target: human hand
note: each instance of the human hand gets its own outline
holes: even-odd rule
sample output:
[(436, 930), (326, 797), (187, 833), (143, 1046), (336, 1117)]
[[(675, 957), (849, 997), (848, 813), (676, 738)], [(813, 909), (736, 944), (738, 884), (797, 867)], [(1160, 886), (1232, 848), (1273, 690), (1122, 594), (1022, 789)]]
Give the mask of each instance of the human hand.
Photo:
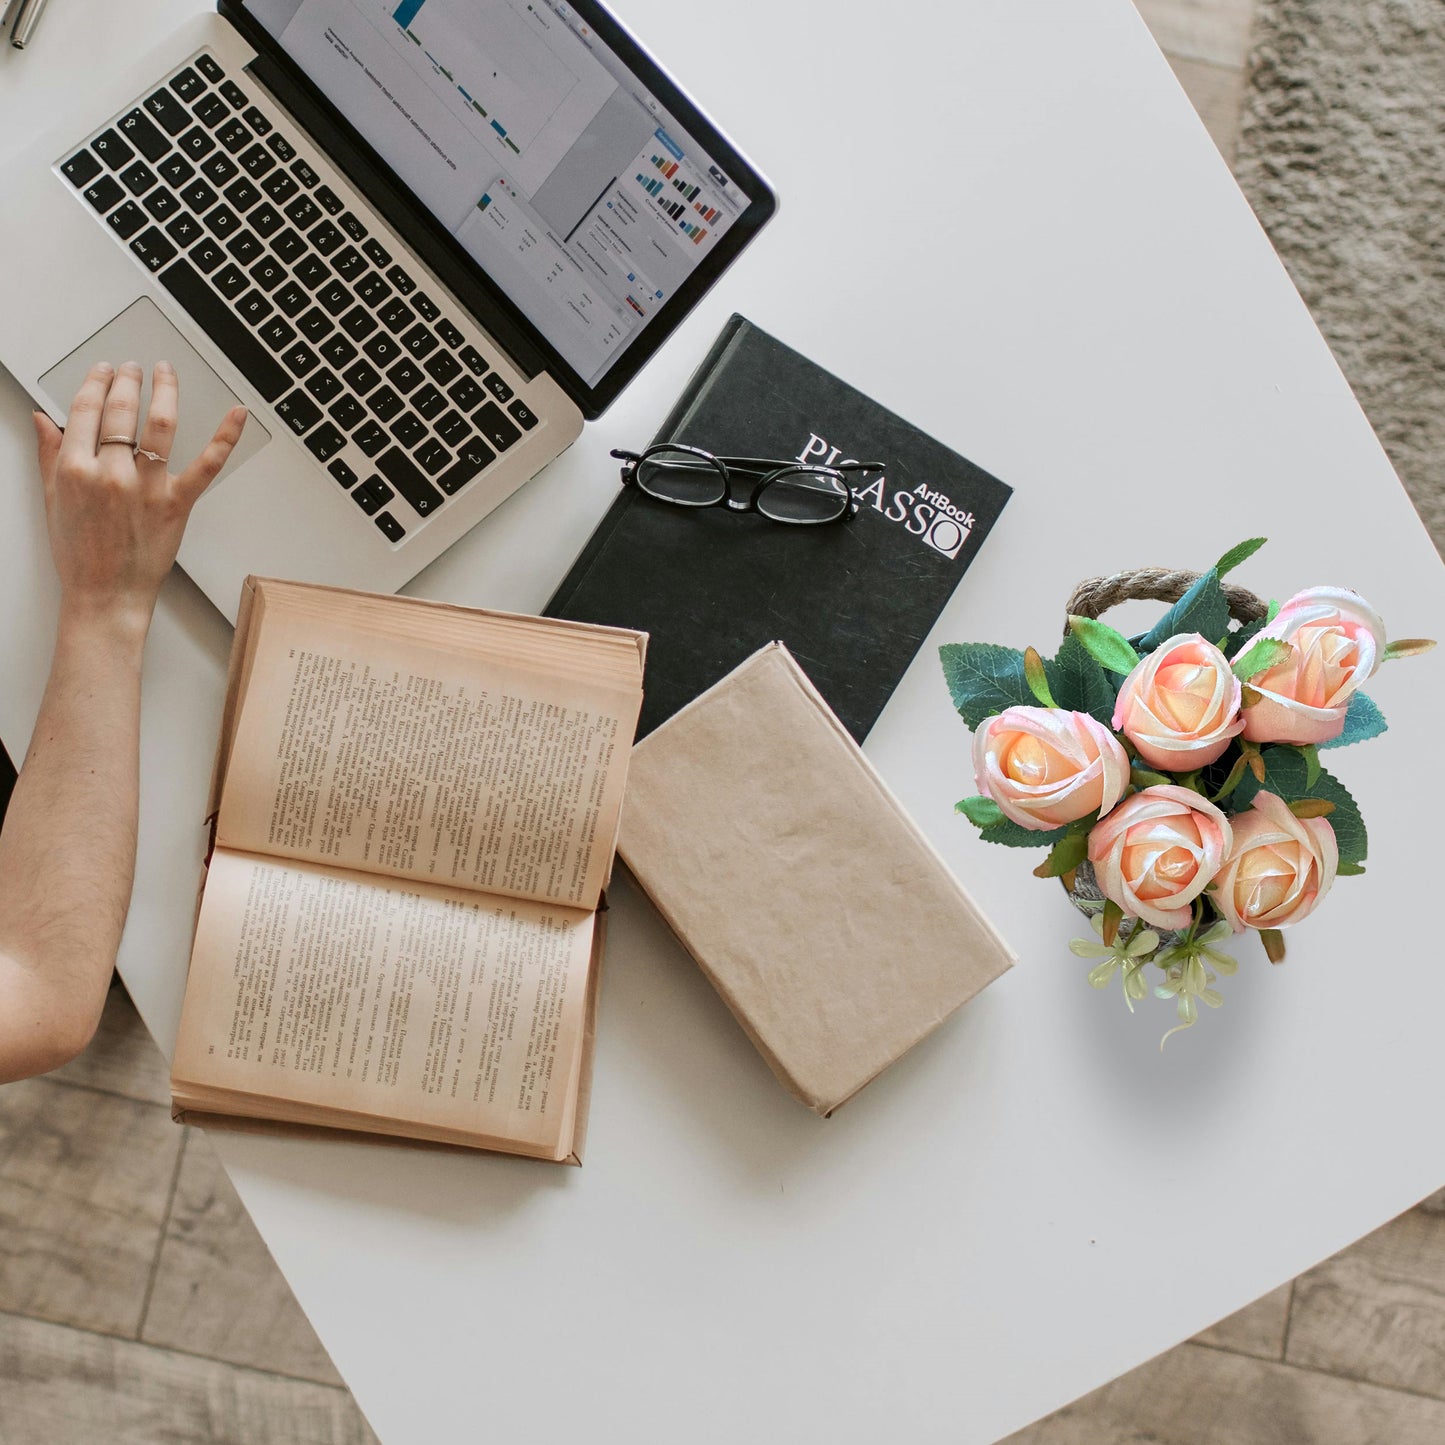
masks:
[(178, 384), (174, 368), (159, 361), (153, 370), (151, 403), (141, 431), (140, 400), (143, 370), (129, 361), (117, 371), (106, 362), (92, 367), (74, 400), (64, 432), (40, 412), (35, 415), (40, 472), (44, 486), (49, 539), (61, 585), (63, 607), (147, 626), (160, 588), (175, 559), (192, 506), (224, 466), (241, 435), (247, 414), (242, 406), (231, 409), (202, 453), (178, 474), (171, 473), (169, 459), (177, 422)]

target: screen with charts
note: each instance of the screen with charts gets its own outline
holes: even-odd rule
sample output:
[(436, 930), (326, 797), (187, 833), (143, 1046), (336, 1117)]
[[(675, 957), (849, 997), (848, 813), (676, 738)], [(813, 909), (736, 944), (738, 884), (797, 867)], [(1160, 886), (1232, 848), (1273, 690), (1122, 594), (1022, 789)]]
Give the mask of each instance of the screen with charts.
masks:
[(589, 385), (596, 383), (750, 203), (740, 190), (565, 0), (252, 0), (250, 7), (302, 69)]

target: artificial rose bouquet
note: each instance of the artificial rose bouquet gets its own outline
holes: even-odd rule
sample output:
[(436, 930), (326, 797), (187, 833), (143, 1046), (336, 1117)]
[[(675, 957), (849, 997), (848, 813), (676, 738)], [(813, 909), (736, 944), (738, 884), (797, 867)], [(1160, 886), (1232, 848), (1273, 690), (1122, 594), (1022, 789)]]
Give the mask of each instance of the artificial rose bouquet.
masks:
[(1255, 930), (1273, 962), (1285, 956), (1281, 930), (1309, 916), (1340, 876), (1364, 872), (1365, 827), (1350, 793), (1320, 765), (1318, 751), (1374, 737), (1385, 730), (1384, 718), (1360, 688), (1386, 660), (1428, 650), (1433, 641), (1387, 641), (1382, 619), (1356, 592), (1331, 587), (1309, 588), (1251, 621), (1232, 623), (1221, 578), (1265, 543), (1260, 537), (1238, 545), (1195, 582), (1148, 633), (1130, 640), (1094, 617), (1070, 616), (1070, 632), (1054, 659), (989, 644), (947, 645), (940, 652), (955, 706), (974, 733), (973, 760), (978, 794), (956, 805), (990, 842), (1051, 848), (1037, 875), (1060, 877), (1078, 906), (1091, 913), (1095, 938), (1071, 943), (1074, 954), (1097, 960), (1088, 981), (1101, 989), (1119, 972), (1128, 1007), (1147, 996), (1146, 964), (1161, 970), (1154, 993), (1174, 1000), (1182, 1028), (1195, 1023), (1199, 1004), (1219, 1006), (1215, 972), (1233, 973), (1236, 961), (1217, 946), (1230, 935)]

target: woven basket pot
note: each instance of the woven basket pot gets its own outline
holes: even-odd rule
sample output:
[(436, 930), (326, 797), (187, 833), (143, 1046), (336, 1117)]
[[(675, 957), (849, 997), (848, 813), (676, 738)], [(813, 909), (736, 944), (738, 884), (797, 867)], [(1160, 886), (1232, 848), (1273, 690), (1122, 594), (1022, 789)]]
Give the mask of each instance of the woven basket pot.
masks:
[[(1130, 600), (1152, 600), (1170, 603), (1179, 601), (1202, 574), (1193, 571), (1146, 567), (1088, 579), (1079, 583), (1066, 603), (1066, 615), (1097, 619), (1107, 609)], [(1084, 905), (1104, 901), (1092, 863), (1085, 859), (1074, 871), (1071, 884), (1064, 884), (1071, 900), (1085, 915), (1096, 911)], [(1247, 589), (1230, 584), (1221, 584), (1231, 617), (1244, 625), (1267, 617), (1267, 604)], [(1160, 934), (1161, 947), (1169, 947), (1182, 937), (1178, 931), (1154, 930)], [(1065, 636), (1070, 631), (1066, 621)]]

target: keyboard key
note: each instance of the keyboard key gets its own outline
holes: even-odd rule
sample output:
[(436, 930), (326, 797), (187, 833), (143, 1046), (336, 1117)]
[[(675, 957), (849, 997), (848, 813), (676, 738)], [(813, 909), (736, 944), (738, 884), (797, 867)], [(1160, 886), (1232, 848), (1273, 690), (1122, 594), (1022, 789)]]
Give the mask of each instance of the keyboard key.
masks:
[(484, 387), (500, 402), (504, 403), (510, 400), (514, 394), (510, 386), (496, 373), (493, 373), (483, 380)]
[(228, 154), (235, 155), (254, 141), (254, 133), (238, 119), (232, 116), (216, 133), (216, 138)]
[(418, 292), (412, 299), (412, 303), (422, 318), (430, 323), (437, 320), (441, 314), (439, 306), (424, 292)]
[(415, 313), (398, 297), (394, 297), (378, 310), (378, 317), (388, 329), (395, 334), (407, 327), (415, 318)]
[(368, 233), (363, 223), (351, 211), (346, 211), (339, 218), (338, 223), (343, 231), (354, 241), (359, 243), (365, 239)]
[(490, 401), (472, 416), (472, 421), (485, 439), (499, 452), (504, 451), (520, 438), (521, 432), (502, 412), (495, 402)]
[(240, 265), (247, 266), (265, 252), (262, 243), (248, 230), (241, 230), (226, 243), (226, 250)]
[(268, 139), (267, 144), (281, 162), (287, 162), (293, 159), (296, 154), (295, 149), (287, 139), (278, 132), (271, 135)]
[(233, 81), (228, 79), (221, 85), (220, 90), (222, 95), (232, 107), (238, 110), (245, 108), (249, 104), (247, 94)]
[(284, 171), (278, 170), (265, 178), (261, 186), (278, 206), (283, 204), (299, 193), (299, 186), (291, 176)]
[(169, 90), (159, 90), (147, 98), (143, 103), (143, 107), (150, 116), (159, 122), (169, 136), (174, 137), (189, 126), (193, 122), (189, 113)]
[(202, 229), (199, 222), (194, 217), (183, 211), (170, 220), (165, 227), (166, 234), (182, 248), (189, 246), (202, 235)]
[(422, 371), (408, 358), (404, 358), (388, 371), (388, 380), (403, 394), (408, 393), (424, 380)]
[(199, 126), (194, 126), (177, 141), (178, 146), (192, 161), (199, 161), (209, 155), (216, 147), (215, 141), (207, 131)]
[(197, 59), (195, 63), (196, 68), (213, 84), (221, 82), (225, 77), (225, 73), (219, 64), (209, 54), (203, 53)]
[(185, 260), (178, 260), (159, 274), (159, 280), (246, 379), (269, 402), (274, 401), (290, 384), (284, 371), (259, 345), (234, 312), (216, 296), (205, 279)]
[(352, 441), (367, 457), (373, 457), (388, 443), (388, 435), (384, 428), (374, 420), (369, 420), (353, 433)]
[(344, 379), (354, 392), (363, 396), (381, 381), (381, 375), (365, 359), (360, 359), (343, 373)]
[(330, 402), (340, 394), (343, 388), (342, 381), (330, 370), (323, 367), (308, 378), (304, 388), (320, 403), (324, 405)]
[(429, 475), (436, 475), (452, 462), (452, 454), (436, 440), (430, 440), (416, 450), (415, 458)]
[(236, 311), (252, 326), (258, 326), (274, 313), (274, 305), (260, 290), (252, 288), (236, 304)]
[(275, 411), (295, 434), (302, 435), (323, 418), (319, 407), (300, 389), (291, 392), (276, 404)]
[(252, 177), (258, 179), (264, 176), (276, 166), (275, 157), (265, 148), (260, 143), (253, 145), (238, 157), (239, 165)]
[(316, 294), (316, 301), (332, 316), (338, 316), (353, 304), (354, 298), (349, 290), (338, 281), (333, 279), (322, 287)]
[(356, 287), (357, 295), (369, 306), (375, 308), (391, 296), (392, 289), (388, 282), (376, 272), (370, 272)]
[(242, 176), (226, 189), (225, 194), (227, 201), (239, 212), (245, 212), (261, 200), (261, 193), (250, 180)]
[[(466, 340), (460, 330), (448, 319), (444, 318), (436, 323), (436, 329), (446, 344), (454, 348), (461, 348)], [(485, 371), (485, 363), (478, 354), (477, 358)]]
[(411, 397), (411, 404), (424, 418), (431, 420), (447, 408), (447, 400), (435, 386), (427, 383)]
[(131, 195), (141, 195), (158, 183), (157, 175), (142, 161), (137, 161), (120, 173), (120, 180)]
[(341, 395), (329, 409), (329, 415), (344, 428), (348, 431), (352, 430), (365, 420), (367, 415), (366, 410), (354, 396)]
[(269, 202), (264, 202), (251, 212), (248, 218), (251, 228), (264, 239), (270, 237), (284, 224), (283, 217)]
[(306, 447), (323, 463), (335, 456), (345, 444), (345, 436), (329, 423), (324, 423), (312, 432), (305, 442)]
[(297, 333), (282, 317), (276, 317), (265, 324), (260, 330), (259, 334), (272, 351), (279, 351), (296, 339)]
[(212, 239), (206, 237), (188, 253), (190, 260), (197, 269), (206, 274), (211, 272), (226, 259), (223, 251)]
[(507, 411), (518, 424), (525, 430), (531, 430), (537, 425), (538, 419), (521, 399), (516, 399), (507, 407)]
[(293, 281), (289, 281), (275, 293), (273, 298), (278, 306), (287, 317), (295, 317), (308, 307), (309, 298), (303, 289)]
[(307, 249), (304, 239), (289, 227), (276, 236), (272, 244), (272, 249), (287, 265), (294, 265), (298, 259), (306, 253)]
[(178, 153), (173, 152), (162, 161), (157, 168), (161, 178), (174, 188), (178, 190), (197, 174), (191, 163)]
[(177, 249), (164, 235), (159, 228), (152, 226), (130, 242), (130, 249), (152, 273), (158, 271), (178, 254)]
[(389, 421), (403, 409), (405, 403), (390, 385), (381, 385), (368, 397), (368, 405), (373, 413), (382, 421)]
[(332, 462), (328, 468), (329, 473), (337, 480), (342, 487), (348, 489), (358, 481), (357, 473), (344, 461), (339, 459)]
[(331, 276), (330, 268), (316, 256), (307, 255), (294, 268), (294, 273), (297, 279), (310, 290), (314, 290)]
[(352, 308), (341, 320), (342, 327), (354, 341), (361, 341), (377, 328), (378, 323), (374, 317), (358, 304)]
[(437, 484), (446, 495), (453, 495), (468, 483), (495, 459), (495, 453), (480, 438), (474, 437), (463, 445), (454, 464), (435, 479)]
[(183, 100), (190, 102), (206, 89), (205, 83), (193, 68), (187, 67), (171, 80), (171, 87)]
[(397, 342), (387, 333), (377, 333), (362, 345), (363, 353), (367, 356), (379, 367), (386, 367), (399, 358), (401, 352)]
[(282, 362), (298, 377), (306, 377), (320, 362), (315, 353), (303, 342), (298, 342), (282, 353)]
[(364, 252), (376, 266), (383, 268), (391, 264), (392, 256), (375, 238), (368, 239), (362, 248)]
[(357, 348), (342, 335), (338, 334), (328, 338), (324, 344), (319, 348), (323, 357), (333, 366), (339, 369), (347, 365), (359, 355)]
[(272, 124), (263, 113), (253, 106), (244, 112), (244, 118), (247, 124), (251, 126), (257, 135), (266, 135), (273, 129)]
[(448, 446), (455, 446), (465, 438), (472, 430), (468, 419), (461, 413), (453, 409), (433, 424), (438, 435)]
[[(473, 346), (467, 345), (461, 348), (459, 354), (462, 362), (475, 377), (483, 376), (489, 368), (486, 362)], [(445, 334), (443, 328), (439, 325), (437, 329)]]
[(97, 212), (103, 213), (109, 210), (125, 197), (125, 190), (115, 179), (108, 175), (103, 175), (84, 191), (85, 198)]
[(342, 245), (345, 238), (338, 228), (329, 221), (324, 221), (311, 231), (308, 238), (313, 248), (324, 256), (329, 255)]
[(216, 203), (219, 198), (217, 192), (205, 181), (197, 178), (181, 190), (181, 199), (192, 212), (203, 213)]
[(370, 516), (394, 498), (394, 492), (378, 477), (374, 476), (352, 492), (352, 499)]
[(166, 188), (160, 187), (144, 197), (142, 204), (154, 219), (162, 222), (174, 215), (181, 209), (181, 204), (174, 194)]
[(107, 129), (91, 143), (91, 150), (113, 171), (118, 170), (134, 159), (135, 151), (114, 129)]
[[(426, 516), (442, 504), (444, 497), (421, 473), (411, 458), (398, 448), (392, 447), (376, 459), (377, 468), (419, 515)], [(438, 443), (429, 443), (438, 451), (449, 461), (449, 457)]]
[(128, 240), (147, 225), (147, 217), (133, 201), (127, 201), (124, 205), (113, 211), (107, 217), (107, 223), (123, 239)]
[(449, 389), (448, 394), (461, 410), (469, 411), (483, 401), (486, 395), (479, 385), (469, 376), (464, 376)]
[(396, 288), (399, 293), (404, 296), (408, 295), (415, 290), (416, 283), (406, 271), (399, 265), (394, 265), (386, 273), (388, 278)]
[(344, 203), (329, 186), (321, 185), (314, 191), (314, 198), (319, 206), (330, 216), (338, 216), (344, 209)]
[(240, 218), (226, 205), (222, 204), (212, 208), (204, 218), (204, 223), (214, 236), (222, 240), (234, 234), (241, 226)]
[(308, 189), (312, 188), (319, 184), (320, 178), (313, 168), (303, 159), (297, 159), (292, 162), (290, 168), (291, 172), (301, 184)]
[(437, 339), (427, 327), (419, 323), (402, 337), (402, 345), (413, 358), (422, 359), (428, 356), (438, 345)]
[(449, 351), (437, 350), (425, 363), (425, 372), (441, 385), (447, 385), (461, 373), (461, 366)]
[(271, 292), (286, 278), (286, 271), (276, 259), (268, 255), (264, 255), (250, 270), (251, 278), (262, 291)]
[(348, 281), (353, 281), (369, 267), (367, 261), (354, 246), (347, 246), (330, 257), (331, 263), (339, 275)]
[(285, 214), (299, 229), (304, 230), (318, 222), (321, 218), (322, 213), (308, 195), (302, 194), (284, 207)]
[(118, 128), (128, 141), (150, 162), (154, 163), (170, 150), (170, 142), (138, 106), (121, 119)]
[(391, 427), (392, 435), (403, 447), (409, 450), (414, 447), (427, 436), (427, 425), (412, 412), (407, 412), (395, 420)]
[(314, 344), (318, 344), (334, 330), (335, 323), (320, 308), (313, 306), (301, 316), (297, 323), (298, 328), (302, 335)]
[(212, 284), (229, 300), (233, 300), (243, 292), (249, 289), (249, 282), (244, 272), (232, 263), (228, 263), (212, 277)]
[(192, 106), (192, 112), (208, 129), (213, 129), (230, 115), (230, 108), (218, 94), (208, 93)]
[(376, 515), (373, 520), (377, 526), (390, 541), (399, 542), (405, 538), (405, 529), (389, 512), (384, 511)]
[(202, 173), (215, 186), (222, 187), (238, 174), (238, 167), (229, 157), (219, 152), (205, 159), (200, 168)]

